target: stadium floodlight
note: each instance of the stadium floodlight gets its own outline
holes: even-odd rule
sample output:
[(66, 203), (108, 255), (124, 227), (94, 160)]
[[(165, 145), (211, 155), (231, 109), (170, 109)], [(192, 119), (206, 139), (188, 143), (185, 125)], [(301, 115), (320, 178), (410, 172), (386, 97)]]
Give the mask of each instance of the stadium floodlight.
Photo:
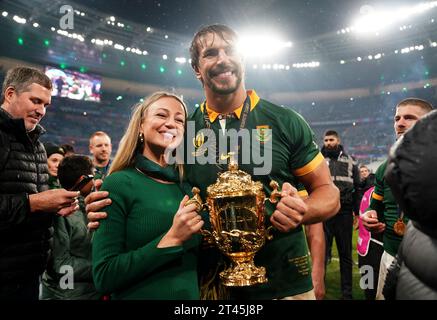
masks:
[(38, 26), (39, 28), (39, 24), (36, 22), (34, 22), (33, 25), (33, 27), (37, 28)]
[[(395, 24), (404, 20), (407, 20), (415, 16), (437, 7), (437, 1), (430, 1), (432, 2), (421, 3), (407, 7), (403, 7), (396, 9), (392, 9), (376, 11), (372, 6), (365, 6), (365, 10), (361, 10), (363, 14), (361, 17), (357, 18), (351, 29), (357, 32), (357, 33), (366, 34), (372, 33), (377, 34), (381, 31)], [(412, 25), (405, 25), (400, 27), (400, 30), (410, 29)]]
[(165, 53), (163, 56), (162, 54), (162, 59), (165, 60), (169, 59), (168, 58), (168, 57)]
[(13, 18), (14, 21), (20, 24), (24, 24), (28, 21), (26, 19), (16, 15), (14, 15)]
[(3, 17), (7, 17), (8, 16), (8, 12), (7, 11), (3, 11), (2, 14)]
[[(312, 62), (295, 63), (291, 66), (294, 68), (315, 68), (320, 66), (320, 62), (316, 61), (310, 61)], [(287, 70), (289, 70), (286, 67), (284, 68)]]
[(187, 61), (188, 60), (184, 57), (177, 57), (175, 58), (175, 62), (176, 62), (180, 64), (185, 64)]
[(237, 45), (238, 50), (246, 57), (265, 57), (274, 55), (279, 52), (286, 48), (292, 47), (292, 42), (282, 40), (278, 37), (271, 34), (267, 34), (251, 35), (249, 34), (245, 35), (243, 34), (240, 39)]
[(125, 48), (123, 45), (116, 43), (114, 46), (115, 49), (120, 50), (124, 50)]
[(380, 31), (386, 28), (395, 22), (398, 18), (394, 12), (383, 12), (385, 11), (378, 12), (372, 11), (374, 12), (370, 12), (356, 20), (353, 26), (354, 30), (359, 33), (365, 34), (366, 33), (375, 33)]

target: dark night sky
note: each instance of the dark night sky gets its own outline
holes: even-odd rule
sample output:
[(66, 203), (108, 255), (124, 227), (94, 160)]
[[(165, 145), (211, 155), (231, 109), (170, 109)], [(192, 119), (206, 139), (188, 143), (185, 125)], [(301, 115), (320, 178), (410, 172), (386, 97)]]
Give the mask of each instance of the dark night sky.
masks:
[(142, 24), (188, 36), (192, 36), (200, 25), (214, 23), (225, 23), (238, 30), (254, 27), (259, 27), (267, 26), (287, 36), (291, 41), (296, 41), (326, 33), (335, 31), (349, 25), (353, 17), (359, 14), (360, 8), (364, 5), (371, 5), (378, 6), (390, 4), (418, 4), (418, 0), (308, 0), (304, 1), (288, 0), (170, 0), (76, 0), (76, 2), (109, 14)]

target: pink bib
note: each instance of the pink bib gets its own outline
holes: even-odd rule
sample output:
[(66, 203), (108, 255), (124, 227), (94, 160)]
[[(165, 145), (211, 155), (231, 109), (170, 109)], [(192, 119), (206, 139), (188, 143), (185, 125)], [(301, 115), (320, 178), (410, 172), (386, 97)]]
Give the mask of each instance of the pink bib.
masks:
[(362, 221), (362, 216), (365, 212), (370, 204), (371, 196), (374, 189), (374, 187), (370, 187), (364, 194), (360, 204), (360, 208), (359, 215), (360, 213), (358, 234), (357, 243), (357, 250), (358, 254), (362, 256), (366, 256), (368, 251), (371, 235), (369, 231), (365, 229), (365, 228)]

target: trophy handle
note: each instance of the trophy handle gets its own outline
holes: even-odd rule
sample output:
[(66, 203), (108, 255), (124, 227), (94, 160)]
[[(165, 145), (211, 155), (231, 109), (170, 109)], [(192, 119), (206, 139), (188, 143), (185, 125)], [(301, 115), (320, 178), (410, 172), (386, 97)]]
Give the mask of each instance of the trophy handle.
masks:
[(272, 180), (269, 185), (273, 190), (272, 191), (269, 198), (266, 198), (265, 201), (269, 201), (272, 203), (276, 203), (279, 201), (277, 200), (281, 198), (281, 192), (279, 189), (279, 184), (274, 180)]
[(268, 227), (265, 232), (265, 236), (266, 240), (270, 240), (269, 241), (273, 239), (273, 231), (274, 227), (272, 225)]
[[(276, 204), (281, 197), (281, 192), (279, 189), (279, 185), (275, 180), (271, 180), (270, 184), (268, 185), (273, 189), (272, 191), (269, 198), (265, 198), (264, 202), (269, 201), (274, 204)], [(265, 236), (266, 240), (272, 240), (273, 238), (273, 231), (274, 227), (273, 226), (269, 226), (266, 230), (265, 232)]]
[(200, 191), (197, 187), (193, 187), (192, 189), (193, 197), (188, 200), (185, 205), (186, 206), (190, 205), (191, 204), (195, 204), (196, 208), (196, 210), (199, 214), (206, 206), (206, 204), (203, 204), (202, 200), (200, 196)]
[[(187, 206), (191, 204), (195, 204), (196, 208), (196, 210), (199, 214), (203, 209), (208, 209), (208, 205), (203, 203), (201, 198), (200, 195), (200, 189), (196, 187), (192, 188), (193, 197), (188, 200), (185, 205), (186, 206)], [(200, 232), (204, 239), (207, 245), (213, 245), (216, 243), (212, 234), (209, 230), (201, 229), (200, 228)]]

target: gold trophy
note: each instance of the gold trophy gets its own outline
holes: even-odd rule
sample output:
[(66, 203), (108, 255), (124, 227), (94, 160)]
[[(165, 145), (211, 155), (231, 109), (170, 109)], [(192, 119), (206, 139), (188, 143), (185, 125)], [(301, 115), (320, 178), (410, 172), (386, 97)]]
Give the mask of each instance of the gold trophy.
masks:
[(265, 201), (276, 203), (280, 195), (277, 182), (273, 181), (269, 185), (274, 189), (269, 199), (265, 199), (262, 182), (252, 181), (251, 176), (245, 172), (238, 169), (238, 164), (230, 162), (227, 171), (220, 173), (216, 182), (207, 188), (207, 204), (203, 204), (199, 194), (199, 188), (193, 188), (193, 197), (185, 204), (195, 203), (199, 212), (206, 206), (209, 211), (212, 232), (202, 230), (202, 234), (218, 246), (221, 252), (230, 258), (231, 263), (230, 267), (220, 273), (220, 277), (224, 286), (247, 286), (267, 282), (266, 271), (264, 267), (257, 267), (254, 263), (255, 254), (264, 244), (266, 239), (270, 238), (264, 224)]

